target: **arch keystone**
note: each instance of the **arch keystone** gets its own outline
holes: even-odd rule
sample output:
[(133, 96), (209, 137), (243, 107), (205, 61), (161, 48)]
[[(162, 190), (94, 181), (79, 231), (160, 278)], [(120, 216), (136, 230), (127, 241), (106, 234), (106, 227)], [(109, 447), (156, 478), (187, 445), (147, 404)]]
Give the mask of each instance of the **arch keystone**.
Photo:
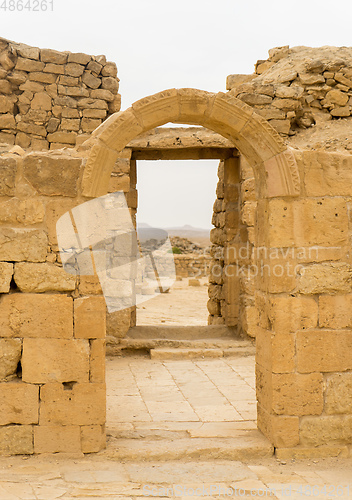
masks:
[(187, 88), (178, 89), (180, 111), (180, 115), (177, 122), (182, 123), (201, 125), (205, 123), (210, 114), (216, 95), (205, 91)]

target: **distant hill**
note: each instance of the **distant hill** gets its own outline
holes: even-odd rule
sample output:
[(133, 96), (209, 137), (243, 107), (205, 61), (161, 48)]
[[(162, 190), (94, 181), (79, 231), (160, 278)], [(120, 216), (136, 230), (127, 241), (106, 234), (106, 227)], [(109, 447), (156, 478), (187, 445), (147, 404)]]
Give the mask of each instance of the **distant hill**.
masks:
[[(169, 236), (176, 237), (186, 238), (202, 246), (202, 247), (210, 245), (210, 230), (212, 229), (197, 228), (190, 225), (186, 225), (178, 227), (170, 227), (162, 228), (168, 232)], [(138, 226), (140, 228), (148, 228), (153, 227), (146, 223), (139, 223)]]

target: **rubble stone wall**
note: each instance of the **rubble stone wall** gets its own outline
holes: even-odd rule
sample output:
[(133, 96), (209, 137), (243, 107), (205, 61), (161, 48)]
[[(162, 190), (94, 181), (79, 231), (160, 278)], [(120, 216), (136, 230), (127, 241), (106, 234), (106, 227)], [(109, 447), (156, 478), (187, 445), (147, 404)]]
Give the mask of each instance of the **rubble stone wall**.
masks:
[(58, 252), (56, 233), (56, 221), (65, 212), (84, 201), (79, 194), (79, 182), (83, 158), (73, 150), (40, 153), (6, 152), (3, 147), (0, 159), (0, 395), (2, 403), (0, 409), (0, 455), (66, 452), (95, 452), (105, 447), (105, 302), (98, 282), (94, 276), (81, 277), (68, 274), (63, 270)]
[(255, 66), (255, 73), (248, 75), (228, 75), (227, 80), (227, 91), (252, 107), (276, 129), (282, 136), (290, 136), (298, 129), (308, 128), (314, 125), (317, 115), (325, 115), (325, 119), (334, 119), (350, 117), (352, 113), (352, 54), (350, 48), (325, 47), (316, 49), (304, 47), (293, 47), (285, 46), (269, 50), (269, 58), (265, 60), (259, 60)]
[(116, 64), (107, 61), (105, 56), (93, 56), (81, 53), (61, 52), (49, 49), (42, 49), (12, 42), (0, 37), (0, 143), (14, 144), (35, 150), (60, 149), (64, 147), (72, 147), (81, 142), (110, 115), (120, 110), (121, 99), (118, 93), (119, 83)]
[(177, 277), (206, 277), (209, 275), (210, 267), (210, 262), (211, 258), (207, 255), (198, 255), (190, 254), (178, 255), (174, 254), (174, 259)]

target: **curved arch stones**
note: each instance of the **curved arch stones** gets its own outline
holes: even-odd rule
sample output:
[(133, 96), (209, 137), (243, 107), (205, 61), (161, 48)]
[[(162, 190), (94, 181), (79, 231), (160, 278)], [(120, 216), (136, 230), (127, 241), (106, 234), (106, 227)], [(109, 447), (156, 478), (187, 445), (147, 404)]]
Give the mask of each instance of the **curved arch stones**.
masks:
[(248, 160), (254, 170), (261, 196), (265, 197), (288, 196), (298, 196), (300, 191), (300, 180), (295, 158), (276, 131), (250, 107), (233, 96), (220, 92), (216, 94), (194, 89), (170, 89), (139, 100), (126, 110), (114, 114), (95, 130), (89, 140), (92, 146), (84, 169), (81, 190), (83, 197), (97, 197), (106, 194), (111, 172), (118, 153), (134, 138), (144, 132), (169, 122), (190, 124), (203, 126), (220, 134), (232, 141), (235, 146)]

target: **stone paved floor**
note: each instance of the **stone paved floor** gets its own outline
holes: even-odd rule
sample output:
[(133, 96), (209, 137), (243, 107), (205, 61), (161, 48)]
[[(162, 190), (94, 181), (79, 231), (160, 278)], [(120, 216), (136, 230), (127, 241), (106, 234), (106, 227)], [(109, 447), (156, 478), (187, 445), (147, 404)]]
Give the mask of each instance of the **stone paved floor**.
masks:
[[(242, 461), (200, 460), (181, 460), (164, 462), (115, 460), (108, 452), (89, 455), (58, 455), (22, 457), (0, 457), (0, 500), (32, 500), (77, 499), (82, 500), (164, 498), (229, 498), (314, 499), (352, 499), (352, 459), (278, 460), (274, 457)], [(146, 359), (107, 359), (108, 399), (108, 432), (122, 433), (133, 430), (135, 425), (152, 430), (166, 431), (168, 436), (177, 429), (187, 429), (195, 436), (207, 436), (219, 433), (226, 436), (237, 427), (255, 426), (253, 356), (248, 358), (189, 361), (154, 361)]]
[(204, 433), (206, 427), (216, 423), (246, 422), (246, 428), (256, 428), (256, 412), (254, 357), (226, 358), (204, 360), (164, 361), (139, 358), (107, 358), (107, 430), (112, 432), (134, 427), (147, 427), (147, 423), (162, 423), (164, 428), (174, 428), (175, 423), (184, 422), (182, 428), (192, 430), (197, 429)]

